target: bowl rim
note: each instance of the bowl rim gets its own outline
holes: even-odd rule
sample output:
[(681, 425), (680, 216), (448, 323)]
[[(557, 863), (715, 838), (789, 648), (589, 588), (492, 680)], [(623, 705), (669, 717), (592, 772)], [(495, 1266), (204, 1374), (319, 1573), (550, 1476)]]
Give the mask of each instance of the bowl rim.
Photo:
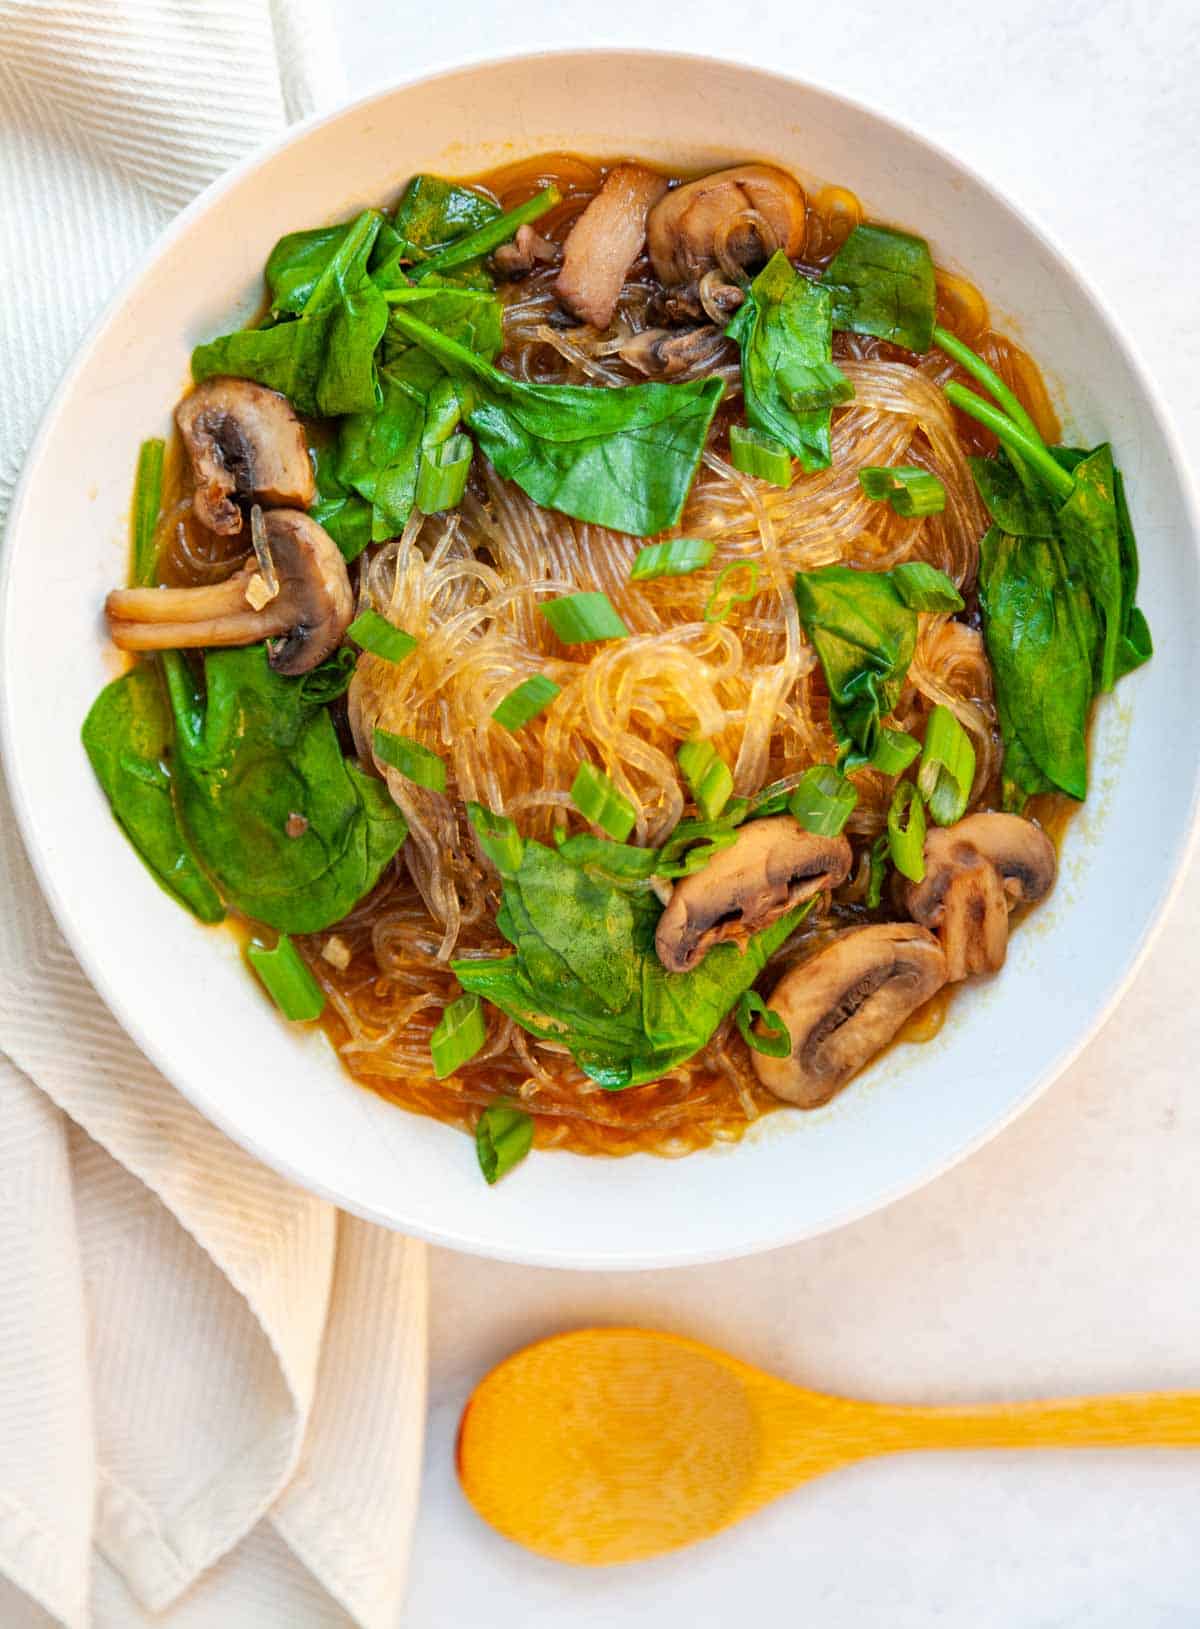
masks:
[(135, 1003), (127, 1002), (87, 946), (89, 940), (39, 844), (34, 812), (15, 766), (13, 705), (5, 631), (14, 612), (12, 539), (19, 531), (33, 475), (75, 381), (130, 294), (170, 245), (229, 191), (278, 154), (324, 127), (389, 101), (399, 93), (480, 70), (536, 61), (547, 64), (649, 58), (684, 66), (733, 70), (816, 95), (922, 145), (1019, 222), (1094, 309), (1144, 394), (1153, 429), (1162, 442), (1176, 477), (1193, 547), (1200, 549), (1200, 481), (1192, 474), (1172, 411), (1114, 308), (1039, 219), (921, 127), (819, 81), (765, 67), (742, 58), (662, 48), (594, 45), (539, 51), (455, 53), (439, 65), (393, 81), (298, 120), (216, 178), (171, 220), (124, 274), (76, 346), (41, 415), (23, 461), (4, 530), (6, 545), (0, 553), (0, 753), (17, 824), (34, 875), (58, 926), (89, 982), (135, 1045), (176, 1090), (225, 1135), (282, 1177), (359, 1217), (449, 1248), (529, 1265), (586, 1270), (647, 1270), (733, 1259), (818, 1237), (882, 1210), (945, 1174), (1013, 1123), (1066, 1071), (1110, 1018), (1140, 970), (1200, 848), (1200, 762), (1193, 772), (1190, 802), (1172, 870), (1121, 972), (1101, 995), (1086, 1026), (1033, 1077), (1009, 1109), (934, 1164), (813, 1226), (784, 1227), (751, 1242), (696, 1250), (579, 1255), (550, 1249), (536, 1252), (497, 1245), (445, 1226), (394, 1218), (322, 1182), (243, 1131), (232, 1114), (192, 1082), (185, 1088), (176, 1078), (173, 1058), (146, 1036)]

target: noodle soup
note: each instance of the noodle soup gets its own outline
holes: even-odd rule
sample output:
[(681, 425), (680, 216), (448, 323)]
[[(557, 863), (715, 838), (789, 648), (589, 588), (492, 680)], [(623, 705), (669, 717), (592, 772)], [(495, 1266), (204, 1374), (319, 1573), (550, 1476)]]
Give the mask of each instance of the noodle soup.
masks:
[(1086, 789), (1086, 727), (1093, 696), (1150, 653), (1136, 605), (1136, 549), (1110, 453), (1056, 448), (1059, 429), (1035, 362), (991, 327), (982, 293), (935, 268), (922, 239), (864, 219), (855, 196), (833, 185), (811, 194), (768, 165), (691, 178), (553, 153), (461, 184), (418, 176), (391, 213), (285, 237), (267, 262), (268, 308), (259, 326), (200, 348), (162, 487), (140, 482), (135, 586), (109, 597), (114, 639), (138, 656), (139, 694), (96, 703), (84, 739), (118, 816), (157, 876), (202, 918), (242, 924), (252, 964), (290, 1020), (320, 1022), (351, 1076), (403, 1106), (474, 1132), (489, 1181), (534, 1144), (579, 1152), (683, 1154), (739, 1135), (768, 1110), (823, 1103), (894, 1039), (927, 1039), (962, 981), (999, 970), (1011, 919), (1053, 885), (1055, 839)]

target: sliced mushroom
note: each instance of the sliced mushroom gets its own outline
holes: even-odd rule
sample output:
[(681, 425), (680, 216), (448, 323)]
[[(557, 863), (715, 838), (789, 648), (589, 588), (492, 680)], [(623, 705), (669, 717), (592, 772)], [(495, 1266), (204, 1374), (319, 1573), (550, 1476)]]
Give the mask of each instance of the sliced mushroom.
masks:
[(675, 325), (699, 322), (706, 318), (722, 330), (746, 298), (744, 290), (736, 284), (726, 282), (717, 268), (712, 268), (696, 281), (674, 287), (659, 289), (651, 300), (649, 309), (655, 320)]
[(555, 243), (538, 234), (532, 225), (525, 223), (518, 228), (512, 241), (497, 248), (492, 258), (497, 269), (507, 277), (518, 278), (530, 272), (537, 263), (551, 264), (558, 258), (559, 248)]
[(836, 887), (848, 875), (852, 852), (846, 837), (825, 838), (811, 834), (787, 815), (750, 822), (742, 827), (735, 842), (715, 855), (701, 870), (677, 882), (656, 929), (656, 948), (660, 961), (670, 972), (684, 972), (696, 965), (713, 945), (730, 940), (742, 944), (786, 912), (816, 894)]
[(856, 928), (838, 936), (814, 956), (786, 972), (768, 996), (767, 1005), (785, 1022), (791, 1041), (791, 1052), (779, 1059), (754, 1051), (751, 1062), (760, 1082), (777, 1097), (808, 1109), (824, 1104), (892, 1040), (908, 1017), (942, 987), (947, 978), (946, 958), (934, 935), (919, 926), (899, 922)]
[(647, 244), (656, 275), (665, 286), (694, 282), (715, 265), (732, 284), (746, 271), (763, 265), (778, 248), (794, 257), (804, 244), (805, 196), (798, 183), (789, 174), (767, 165), (749, 164), (717, 172), (669, 192), (652, 210), (646, 225)]
[(311, 670), (339, 644), (354, 611), (345, 559), (325, 530), (304, 512), (276, 509), (263, 516), (265, 535), (278, 583), (278, 591), (257, 610), (253, 603), (253, 584), (261, 581), (258, 560), (252, 557), (235, 574), (220, 584), (189, 588), (140, 588), (116, 590), (107, 596), (106, 610), (113, 642), (126, 651), (247, 645), (263, 639), (274, 640), (268, 652), (272, 668), (290, 676)]
[(610, 324), (626, 275), (645, 243), (648, 212), (667, 190), (666, 178), (637, 164), (619, 164), (609, 172), (599, 193), (589, 203), (575, 223), (564, 245), (563, 266), (555, 285), (558, 298), (575, 316), (601, 330)]
[(624, 343), (618, 352), (624, 361), (650, 377), (671, 379), (695, 367), (710, 367), (717, 361), (726, 345), (723, 334), (714, 326), (707, 325), (682, 331), (659, 328), (647, 328)]
[(264, 506), (306, 508), (312, 503), (316, 488), (304, 430), (284, 395), (248, 380), (214, 376), (196, 387), (177, 407), (175, 417), (191, 467), (194, 486), (193, 507), (200, 522), (219, 535), (239, 535), (244, 522), (239, 502), (253, 500)]
[(967, 817), (951, 827), (931, 829), (924, 846), (925, 876), (922, 882), (906, 884), (903, 893), (905, 907), (916, 922), (936, 931), (946, 953), (949, 980), (956, 981), (973, 974), (995, 972), (1003, 965), (1007, 949), (1009, 912), (1017, 902), (1034, 902), (1049, 892), (1056, 875), (1056, 857), (1052, 842), (1040, 828), (1014, 814), (982, 813)]

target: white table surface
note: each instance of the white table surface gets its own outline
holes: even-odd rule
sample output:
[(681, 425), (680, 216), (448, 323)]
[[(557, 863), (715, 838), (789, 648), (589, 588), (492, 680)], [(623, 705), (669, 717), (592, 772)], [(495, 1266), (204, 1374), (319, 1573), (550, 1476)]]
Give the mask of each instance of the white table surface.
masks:
[[(1199, 871), (1194, 870), (1149, 961), (1115, 1017), (1073, 1069), (1019, 1122), (951, 1174), (882, 1214), (816, 1242), (721, 1266), (644, 1274), (575, 1274), (511, 1267), (435, 1251), (431, 1415), (427, 1473), (405, 1629), (712, 1625), (929, 1626), (1179, 1629), (1200, 1622), (1200, 1459), (1169, 1454), (907, 1458), (860, 1467), (809, 1487), (710, 1544), (658, 1563), (597, 1573), (575, 1572), (519, 1553), (472, 1517), (453, 1481), (452, 1448), (457, 1415), (475, 1379), (511, 1349), (559, 1328), (618, 1321), (689, 1332), (806, 1384), (900, 1401), (995, 1399), (1103, 1389), (1200, 1386), (1200, 1299), (1196, 1295), (1200, 1207)], [(1200, 148), (1200, 9), (1193, 0), (780, 0), (719, 5), (712, 0), (557, 0), (554, 5), (463, 0), (448, 14), (383, 0), (339, 0), (352, 90), (448, 62), (451, 51), (500, 52), (590, 44), (679, 46), (758, 62), (858, 96), (947, 145), (1040, 218), (1118, 312), (1174, 411), (1186, 443), (1200, 448)]]

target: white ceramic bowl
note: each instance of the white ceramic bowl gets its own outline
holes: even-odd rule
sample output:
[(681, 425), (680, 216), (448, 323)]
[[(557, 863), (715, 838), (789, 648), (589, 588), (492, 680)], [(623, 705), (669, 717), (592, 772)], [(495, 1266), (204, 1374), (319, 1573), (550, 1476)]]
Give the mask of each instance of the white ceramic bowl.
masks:
[[(197, 1107), (263, 1160), (356, 1213), (454, 1247), (530, 1262), (583, 1267), (662, 1266), (730, 1256), (800, 1239), (860, 1216), (926, 1181), (996, 1132), (1054, 1078), (1106, 1015), (1144, 950), (1180, 868), (1192, 822), (1200, 744), (1200, 605), (1196, 512), (1170, 430), (1112, 318), (1038, 230), (976, 177), (919, 137), (830, 93), (744, 67), (651, 52), (598, 52), (492, 61), (386, 92), (304, 126), (215, 186), (179, 218), (118, 296), (64, 378), (27, 466), (9, 530), (2, 614), (4, 742), (16, 808), (38, 875), (65, 934), (99, 991), (142, 1049)], [(1068, 835), (1062, 878), (1049, 904), (1016, 937), (1002, 978), (956, 998), (945, 1031), (930, 1045), (900, 1048), (824, 1111), (771, 1115), (740, 1144), (678, 1161), (537, 1156), (494, 1191), (484, 1186), (466, 1137), (392, 1107), (350, 1082), (322, 1038), (279, 1022), (224, 931), (203, 929), (156, 887), (115, 825), (79, 745), (79, 726), (95, 693), (116, 670), (99, 607), (126, 570), (129, 492), (139, 440), (166, 431), (194, 343), (245, 321), (259, 300), (262, 261), (278, 236), (391, 198), (416, 170), (463, 174), (554, 147), (601, 155), (635, 154), (687, 169), (758, 157), (855, 190), (870, 214), (927, 234), (938, 260), (977, 281), (1002, 321), (1044, 365), (1073, 441), (1112, 440), (1127, 475), (1143, 559), (1142, 596), (1159, 654), (1100, 707), (1094, 738), (1094, 792)]]

